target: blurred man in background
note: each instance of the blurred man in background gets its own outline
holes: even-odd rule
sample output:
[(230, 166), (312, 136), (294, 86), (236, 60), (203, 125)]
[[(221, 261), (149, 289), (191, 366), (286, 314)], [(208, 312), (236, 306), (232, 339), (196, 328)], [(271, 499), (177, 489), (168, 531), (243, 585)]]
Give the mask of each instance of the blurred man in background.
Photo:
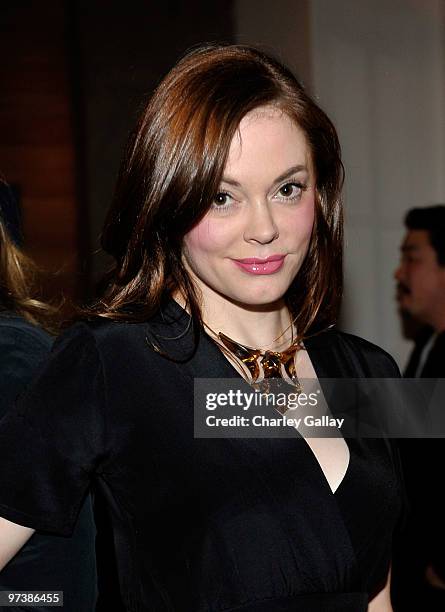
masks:
[[(445, 204), (427, 207), (410, 209), (405, 218), (406, 233), (401, 246), (401, 262), (394, 274), (397, 284), (397, 299), (404, 337), (414, 340), (415, 344), (404, 372), (406, 378), (445, 378)], [(407, 495), (409, 504), (407, 525), (400, 542), (396, 547), (395, 572), (406, 585), (396, 595), (395, 610), (403, 610), (416, 597), (423, 610), (445, 610), (445, 527), (443, 523), (443, 506), (437, 502), (438, 486), (437, 475), (442, 479), (445, 465), (445, 442), (441, 439), (401, 440), (401, 455), (405, 471)], [(401, 597), (400, 609), (396, 602)], [(397, 591), (398, 577), (394, 587)]]
[(402, 315), (409, 318), (420, 327), (416, 336), (416, 344), (410, 358), (404, 374), (409, 377), (445, 377), (445, 204), (428, 207), (411, 209), (407, 214), (405, 220), (407, 231), (401, 247), (401, 262), (395, 273), (397, 284), (397, 301)]

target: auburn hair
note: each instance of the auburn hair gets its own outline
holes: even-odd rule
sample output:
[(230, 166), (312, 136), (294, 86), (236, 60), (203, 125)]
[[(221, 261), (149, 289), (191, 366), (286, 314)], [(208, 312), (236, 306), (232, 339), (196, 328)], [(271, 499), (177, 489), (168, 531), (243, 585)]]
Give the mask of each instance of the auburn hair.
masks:
[(41, 326), (51, 333), (56, 333), (57, 328), (55, 315), (56, 309), (37, 298), (35, 285), (38, 274), (35, 264), (11, 239), (3, 223), (0, 218), (0, 311), (6, 311), (20, 315), (33, 324)]
[(119, 174), (113, 201), (102, 234), (102, 246), (114, 259), (114, 265), (108, 276), (108, 285), (100, 300), (89, 309), (89, 314), (116, 320), (135, 321), (147, 320), (157, 311), (164, 296), (180, 290), (188, 302), (196, 337), (202, 321), (198, 295), (181, 259), (183, 236), (206, 214), (219, 187), (232, 139), (245, 115), (258, 107), (273, 106), (287, 114), (305, 134), (311, 151), (316, 178), (315, 222), (308, 252), (297, 276), (289, 288), (285, 297), (301, 339), (336, 322), (342, 291), (342, 217), (341, 192), (344, 174), (337, 134), (332, 122), (307, 93), (292, 73), (277, 60), (257, 49), (246, 45), (209, 44), (194, 49), (185, 55), (162, 80), (150, 98), (129, 143)]

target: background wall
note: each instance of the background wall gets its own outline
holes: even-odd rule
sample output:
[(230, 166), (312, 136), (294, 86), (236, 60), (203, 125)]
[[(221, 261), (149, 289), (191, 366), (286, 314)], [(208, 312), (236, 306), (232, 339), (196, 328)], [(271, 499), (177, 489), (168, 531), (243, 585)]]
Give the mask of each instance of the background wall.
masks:
[(107, 261), (100, 251), (98, 239), (105, 215), (110, 203), (119, 166), (127, 139), (147, 98), (163, 76), (186, 50), (199, 43), (216, 40), (232, 41), (232, 0), (213, 0), (209, 2), (202, 0), (165, 0), (161, 2), (134, 0), (124, 5), (121, 0), (78, 0), (71, 3), (71, 19), (78, 44), (79, 73), (81, 89), (78, 109), (83, 116), (85, 196), (88, 200), (88, 222), (92, 247), (94, 254), (91, 263), (91, 279), (93, 283), (100, 276)]
[(215, 40), (233, 41), (232, 0), (198, 0), (153, 2), (149, 0), (132, 0), (124, 5), (121, 0), (3, 0), (0, 4), (0, 48), (2, 60), (0, 64), (0, 173), (19, 189), (24, 228), (25, 247), (41, 267), (50, 272), (46, 280), (45, 294), (57, 299), (62, 293), (75, 301), (86, 299), (109, 262), (99, 250), (99, 235), (112, 194), (117, 172), (127, 138), (145, 99), (181, 54), (197, 43)]
[(343, 148), (347, 180), (345, 194), (346, 216), (346, 241), (345, 262), (346, 294), (342, 319), (345, 328), (368, 338), (384, 347), (403, 363), (409, 344), (401, 339), (394, 303), (394, 283), (392, 275), (398, 261), (398, 249), (403, 233), (402, 220), (407, 209), (445, 200), (444, 15), (444, 3), (440, 0), (356, 0), (352, 2), (345, 0), (311, 0), (311, 30), (314, 92), (337, 126)]
[(312, 90), (313, 76), (311, 37), (311, 0), (278, 0), (274, 2), (267, 0), (235, 0), (233, 10), (234, 25), (236, 42), (257, 45), (270, 52), (279, 58), (295, 72), (303, 84), (308, 90)]
[(27, 249), (41, 267), (49, 272), (44, 289), (47, 296), (58, 296), (62, 293), (69, 298), (77, 298), (81, 291), (81, 278), (79, 272), (80, 237), (77, 198), (75, 137), (73, 132), (71, 94), (71, 73), (68, 50), (69, 44), (65, 5), (57, 0), (45, 0), (45, 11), (41, 11), (41, 4), (22, 0), (2, 2), (0, 6), (0, 142), (0, 171), (10, 183), (18, 187)]

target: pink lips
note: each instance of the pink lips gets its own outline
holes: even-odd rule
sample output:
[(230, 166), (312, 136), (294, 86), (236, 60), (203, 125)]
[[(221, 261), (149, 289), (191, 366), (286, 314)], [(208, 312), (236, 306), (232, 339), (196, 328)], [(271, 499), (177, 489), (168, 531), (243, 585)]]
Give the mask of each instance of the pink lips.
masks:
[(264, 275), (271, 274), (279, 270), (283, 266), (285, 255), (272, 255), (264, 259), (256, 258), (248, 258), (236, 260), (233, 260), (236, 265), (243, 270), (251, 274), (260, 275)]

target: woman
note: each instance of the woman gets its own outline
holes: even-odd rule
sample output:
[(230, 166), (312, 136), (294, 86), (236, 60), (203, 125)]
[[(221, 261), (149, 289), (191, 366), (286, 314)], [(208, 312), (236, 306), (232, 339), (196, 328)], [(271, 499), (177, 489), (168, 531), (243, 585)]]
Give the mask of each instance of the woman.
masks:
[[(34, 286), (35, 269), (32, 262), (13, 241), (2, 217), (2, 207), (9, 211), (16, 205), (8, 185), (0, 179), (0, 399), (0, 419), (11, 409), (17, 396), (31, 383), (33, 377), (51, 352), (52, 338), (47, 330), (52, 330), (54, 312), (52, 308), (36, 298)], [(66, 595), (65, 611), (94, 610), (96, 595), (96, 575), (94, 541), (94, 526), (90, 498), (85, 502), (71, 538), (39, 533), (34, 534), (18, 554), (0, 573), (0, 591), (7, 590), (18, 591), (29, 590), (63, 590)], [(42, 603), (36, 610), (50, 609)], [(21, 453), (21, 441), (16, 445)], [(28, 609), (17, 604), (16, 609)]]
[[(114, 200), (103, 235), (104, 248), (116, 258), (107, 290), (86, 321), (76, 324), (61, 338), (45, 371), (0, 432), (1, 458), (9, 467), (1, 477), (0, 498), (5, 558), (14, 553), (34, 527), (69, 533), (83, 495), (94, 477), (109, 502), (123, 599), (127, 610), (230, 611), (246, 612), (368, 610), (390, 610), (389, 583), (391, 535), (400, 512), (398, 475), (390, 447), (382, 440), (306, 439), (297, 435), (289, 439), (193, 438), (193, 385), (196, 378), (229, 378), (260, 386), (271, 373), (297, 387), (299, 377), (398, 376), (394, 360), (375, 346), (334, 329), (341, 293), (341, 160), (335, 128), (286, 68), (259, 51), (245, 46), (209, 45), (190, 52), (165, 77), (147, 105), (122, 166)], [(25, 494), (17, 495), (15, 474), (33, 463), (36, 483)], [(23, 435), (22, 421), (27, 422), (26, 455), (16, 456), (6, 441)], [(50, 436), (45, 433), (47, 419), (53, 423)]]

